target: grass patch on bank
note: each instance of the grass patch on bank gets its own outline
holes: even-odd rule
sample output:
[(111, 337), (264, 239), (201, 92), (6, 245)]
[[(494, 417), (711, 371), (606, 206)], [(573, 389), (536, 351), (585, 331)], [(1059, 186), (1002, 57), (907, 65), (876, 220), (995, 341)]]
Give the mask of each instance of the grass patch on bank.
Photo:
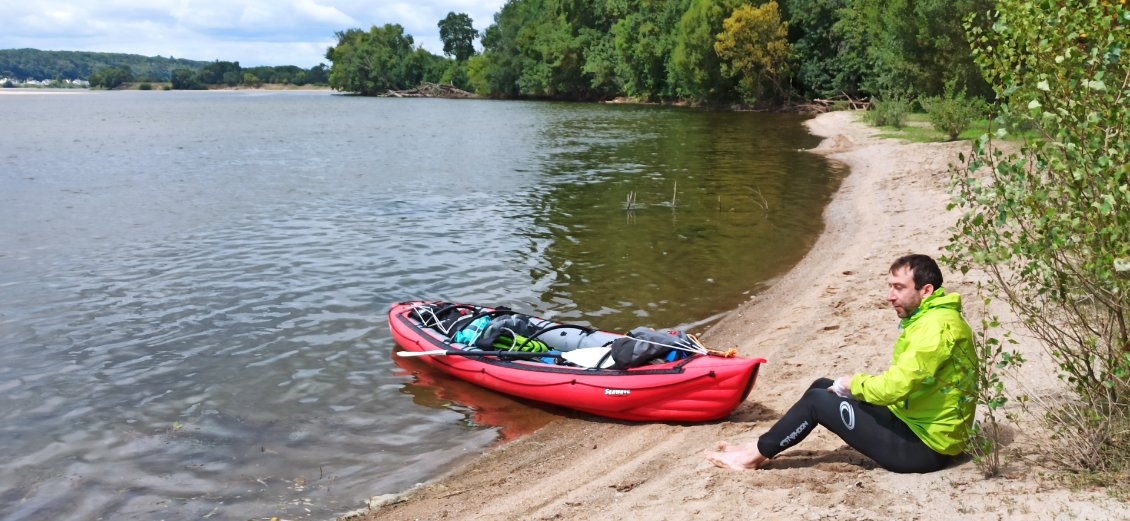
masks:
[[(912, 113), (905, 116), (905, 125), (901, 128), (886, 126), (877, 127), (881, 132), (878, 137), (902, 140), (915, 143), (924, 143), (943, 142), (947, 141), (945, 134), (934, 129), (930, 122), (927, 114), (921, 113)], [(990, 131), (990, 119), (982, 118), (973, 122), (971, 127), (962, 132), (956, 141), (971, 141)], [(1008, 142), (1022, 142), (1028, 139), (1038, 138), (1037, 133), (1030, 131), (1022, 131), (1020, 132), (1011, 132), (1002, 140)], [(999, 125), (993, 127), (994, 131)]]

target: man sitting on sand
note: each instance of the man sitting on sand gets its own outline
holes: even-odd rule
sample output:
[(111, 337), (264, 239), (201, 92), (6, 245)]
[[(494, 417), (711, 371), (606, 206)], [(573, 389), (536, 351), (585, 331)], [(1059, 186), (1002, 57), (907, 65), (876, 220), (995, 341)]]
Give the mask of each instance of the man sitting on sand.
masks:
[(890, 368), (884, 374), (844, 376), (836, 380), (822, 378), (815, 381), (796, 404), (772, 427), (756, 441), (738, 445), (719, 443), (717, 451), (706, 451), (705, 456), (715, 466), (739, 470), (756, 469), (781, 452), (801, 442), (819, 425), (831, 430), (852, 447), (890, 471), (902, 473), (920, 473), (941, 470), (966, 448), (967, 432), (974, 419), (975, 403), (970, 393), (974, 390), (973, 366), (975, 354), (971, 329), (961, 316), (960, 295), (944, 293), (942, 274), (936, 262), (926, 255), (907, 255), (896, 260), (889, 269), (887, 300), (892, 304), (899, 318), (901, 333), (895, 344)]

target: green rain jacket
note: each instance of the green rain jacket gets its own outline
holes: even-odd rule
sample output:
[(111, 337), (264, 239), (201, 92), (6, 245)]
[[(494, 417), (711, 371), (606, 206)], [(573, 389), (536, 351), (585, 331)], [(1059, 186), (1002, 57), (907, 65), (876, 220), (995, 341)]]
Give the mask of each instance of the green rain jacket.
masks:
[(856, 374), (852, 379), (851, 392), (856, 398), (868, 403), (887, 406), (892, 413), (906, 423), (925, 444), (937, 452), (948, 455), (960, 454), (966, 446), (967, 430), (974, 420), (975, 402), (971, 394), (975, 389), (973, 366), (975, 354), (971, 329), (961, 316), (961, 302), (959, 294), (947, 294), (940, 288), (921, 302), (918, 310), (900, 323), (901, 333), (895, 344), (890, 368), (881, 375)]

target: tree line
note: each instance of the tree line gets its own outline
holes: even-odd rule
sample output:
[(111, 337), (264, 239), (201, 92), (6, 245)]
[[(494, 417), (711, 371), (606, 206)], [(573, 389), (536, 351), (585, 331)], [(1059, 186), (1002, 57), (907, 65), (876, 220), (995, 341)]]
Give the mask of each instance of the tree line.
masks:
[[(257, 87), (265, 83), (297, 85), (305, 85), (310, 84), (325, 85), (328, 77), (328, 67), (323, 64), (307, 69), (294, 66), (261, 66), (243, 69), (238, 62), (222, 61), (218, 60), (207, 64), (198, 70), (183, 68), (173, 69), (169, 81), (173, 90), (202, 90), (210, 87), (225, 86), (233, 87), (241, 85)], [(144, 85), (148, 83), (133, 76), (130, 66), (123, 66), (103, 68), (89, 77), (90, 87), (110, 89), (116, 88), (125, 83), (141, 80)]]
[(238, 62), (216, 60), (212, 62), (129, 54), (74, 51), (44, 51), (33, 49), (0, 50), (0, 77), (22, 79), (87, 79), (92, 87), (112, 89), (127, 83), (138, 82), (143, 84), (170, 82), (173, 89), (203, 89), (212, 86), (258, 86), (262, 84), (327, 85), (330, 68), (323, 63), (307, 69), (291, 65), (273, 66), (241, 67)]
[(77, 51), (46, 51), (25, 48), (0, 50), (0, 76), (21, 80), (32, 79), (44, 80), (89, 79), (95, 72), (116, 67), (120, 71), (127, 69), (133, 81), (147, 81), (156, 82), (169, 81), (173, 70), (180, 68), (199, 70), (209, 62), (161, 56), (152, 57), (133, 54)]
[(172, 71), (171, 85), (174, 90), (200, 90), (216, 86), (244, 86), (257, 87), (265, 83), (295, 85), (323, 85), (327, 83), (329, 70), (325, 63), (306, 69), (295, 66), (260, 66), (243, 69), (238, 62), (217, 60), (204, 66), (200, 70), (180, 69)]
[[(950, 84), (974, 96), (992, 95), (973, 60), (963, 25), (966, 15), (992, 10), (993, 0), (787, 0), (760, 2), (737, 0), (508, 0), (484, 31), (475, 30), (466, 14), (451, 13), (439, 22), (446, 58), (413, 47), (413, 38), (396, 23), (338, 32), (338, 43), (327, 51), (330, 85), (339, 90), (371, 95), (414, 86), (422, 81), (449, 83), (490, 97), (598, 100), (624, 96), (650, 101), (686, 101), (710, 104), (781, 104), (795, 100), (839, 96), (937, 96)], [(483, 52), (475, 52), (473, 41), (479, 40)]]
[[(294, 66), (261, 66), (243, 69), (238, 62), (217, 61), (205, 65), (199, 70), (185, 68), (173, 69), (169, 81), (173, 90), (200, 90), (218, 86), (246, 86), (257, 87), (265, 83), (297, 85), (305, 85), (310, 84), (325, 85), (328, 77), (328, 67), (323, 64), (307, 69)], [(148, 81), (134, 76), (131, 69), (128, 65), (104, 68), (89, 76), (90, 87), (110, 89), (116, 88), (125, 83), (140, 81), (147, 86)]]

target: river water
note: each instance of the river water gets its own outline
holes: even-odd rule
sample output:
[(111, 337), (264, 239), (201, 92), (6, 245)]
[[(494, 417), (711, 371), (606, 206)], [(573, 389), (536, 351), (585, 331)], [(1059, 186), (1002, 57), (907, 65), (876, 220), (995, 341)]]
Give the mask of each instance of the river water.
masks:
[(822, 227), (821, 212), (843, 172), (805, 149), (816, 144), (797, 116), (710, 112), (661, 107), (456, 100), (371, 99), (316, 92), (136, 92), (0, 95), (0, 255), (0, 462), (0, 517), (7, 519), (178, 519), (325, 518), (364, 506), (364, 498), (404, 490), (491, 446), (569, 412), (525, 404), (451, 380), (420, 365), (393, 359), (386, 315), (390, 303), (414, 299), (438, 299), (499, 305), (619, 331), (637, 326), (703, 328), (802, 257)]

